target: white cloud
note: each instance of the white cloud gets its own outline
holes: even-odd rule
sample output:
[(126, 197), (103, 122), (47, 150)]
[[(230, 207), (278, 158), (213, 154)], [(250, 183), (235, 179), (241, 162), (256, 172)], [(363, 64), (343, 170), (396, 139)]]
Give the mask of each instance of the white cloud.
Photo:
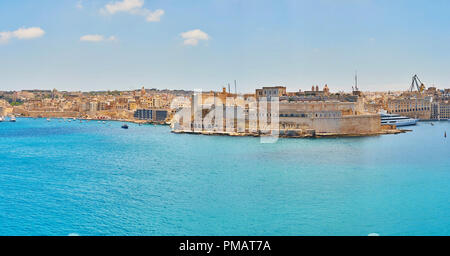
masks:
[(0, 32), (0, 43), (6, 43), (11, 39), (13, 34), (11, 33), (13, 32)]
[(99, 42), (104, 40), (104, 36), (100, 35), (85, 35), (80, 38), (80, 41), (95, 42)]
[(158, 9), (153, 12), (149, 11), (147, 15), (146, 16), (146, 20), (149, 22), (159, 22), (161, 18), (165, 13), (165, 11), (161, 9)]
[(202, 40), (206, 41), (210, 39), (210, 37), (208, 34), (204, 32), (199, 29), (194, 29), (196, 30), (192, 30), (185, 32), (181, 33), (181, 36), (184, 40), (184, 45), (189, 45), (194, 46), (198, 45), (199, 41)]
[(128, 13), (133, 15), (137, 15), (144, 16), (148, 22), (160, 22), (161, 18), (165, 13), (165, 11), (161, 9), (158, 9), (153, 12), (145, 8), (143, 8), (144, 4), (144, 0), (123, 0), (121, 1), (111, 2), (99, 11), (104, 14), (109, 14), (111, 15), (122, 12)]
[(94, 42), (111, 41), (115, 41), (118, 39), (114, 36), (111, 36), (106, 38), (102, 35), (94, 34), (90, 35), (85, 35), (80, 38), (80, 41), (87, 42)]
[(196, 39), (185, 39), (184, 41), (184, 45), (189, 45), (194, 46), (198, 45), (198, 40)]
[(112, 3), (110, 3), (105, 6), (103, 10), (110, 14), (114, 14), (118, 12), (132, 12), (137, 10), (141, 8), (144, 4), (144, 0), (121, 0), (123, 1), (119, 1)]
[(12, 38), (15, 38), (21, 40), (27, 40), (42, 37), (45, 33), (45, 31), (38, 27), (32, 27), (28, 28), (21, 28), (14, 31), (10, 31), (0, 32), (0, 43), (5, 43), (9, 42)]
[(111, 41), (117, 41), (117, 38), (115, 36), (111, 36), (106, 40)]
[(76, 8), (81, 9), (83, 9), (83, 2), (80, 0), (79, 0), (76, 5)]
[(38, 27), (32, 27), (30, 28), (21, 28), (13, 32), (14, 37), (18, 38), (19, 39), (31, 39), (41, 37), (46, 33), (40, 28)]

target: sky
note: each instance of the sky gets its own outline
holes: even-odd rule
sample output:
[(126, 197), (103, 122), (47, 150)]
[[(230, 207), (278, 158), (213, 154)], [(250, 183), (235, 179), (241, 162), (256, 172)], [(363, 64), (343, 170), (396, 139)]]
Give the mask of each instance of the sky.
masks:
[(0, 0), (0, 90), (52, 89), (76, 91), (107, 90), (127, 90), (141, 88), (218, 90), (237, 79), (238, 92), (251, 92), (262, 86), (286, 86), (288, 91), (309, 90), (311, 86), (328, 84), (331, 91), (351, 91), (357, 71), (360, 90), (367, 91), (405, 90), (409, 88), (413, 74), (417, 74), (426, 85), (441, 88), (450, 88), (450, 0), (277, 0), (58, 0)]

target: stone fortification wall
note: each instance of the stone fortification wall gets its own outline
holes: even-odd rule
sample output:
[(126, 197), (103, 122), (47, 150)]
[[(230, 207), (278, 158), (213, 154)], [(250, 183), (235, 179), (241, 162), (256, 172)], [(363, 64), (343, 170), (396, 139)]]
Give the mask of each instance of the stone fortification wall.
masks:
[(365, 115), (359, 115), (336, 117), (309, 118), (295, 117), (280, 117), (280, 130), (287, 129), (300, 129), (304, 130), (309, 129), (315, 130), (316, 133), (325, 133), (348, 134), (361, 134), (376, 133), (381, 131), (381, 125), (380, 116), (376, 114), (367, 114)]

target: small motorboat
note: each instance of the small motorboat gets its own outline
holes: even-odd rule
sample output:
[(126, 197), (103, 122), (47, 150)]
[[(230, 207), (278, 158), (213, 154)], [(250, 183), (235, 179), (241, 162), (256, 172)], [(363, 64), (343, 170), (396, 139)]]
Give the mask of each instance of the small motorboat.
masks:
[(10, 122), (16, 122), (16, 118), (13, 116), (12, 115), (9, 121)]
[(127, 129), (130, 127), (126, 124), (125, 124), (121, 126), (121, 128), (126, 129)]

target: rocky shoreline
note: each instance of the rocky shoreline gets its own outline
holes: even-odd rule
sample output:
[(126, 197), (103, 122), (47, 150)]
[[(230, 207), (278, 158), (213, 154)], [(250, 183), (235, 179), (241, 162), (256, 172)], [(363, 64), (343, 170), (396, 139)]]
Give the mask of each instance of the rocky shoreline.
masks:
[[(389, 130), (383, 130), (379, 132), (375, 133), (359, 134), (348, 134), (326, 133), (311, 133), (307, 134), (295, 135), (279, 134), (278, 137), (283, 138), (322, 138), (345, 137), (366, 137), (383, 135), (392, 134), (397, 134), (404, 133), (412, 131), (412, 130), (387, 129)], [(206, 135), (211, 136), (222, 136), (245, 137), (258, 137), (271, 136), (267, 134), (248, 133), (226, 132), (218, 132), (202, 131), (180, 130), (172, 130), (171, 133), (182, 134)]]

